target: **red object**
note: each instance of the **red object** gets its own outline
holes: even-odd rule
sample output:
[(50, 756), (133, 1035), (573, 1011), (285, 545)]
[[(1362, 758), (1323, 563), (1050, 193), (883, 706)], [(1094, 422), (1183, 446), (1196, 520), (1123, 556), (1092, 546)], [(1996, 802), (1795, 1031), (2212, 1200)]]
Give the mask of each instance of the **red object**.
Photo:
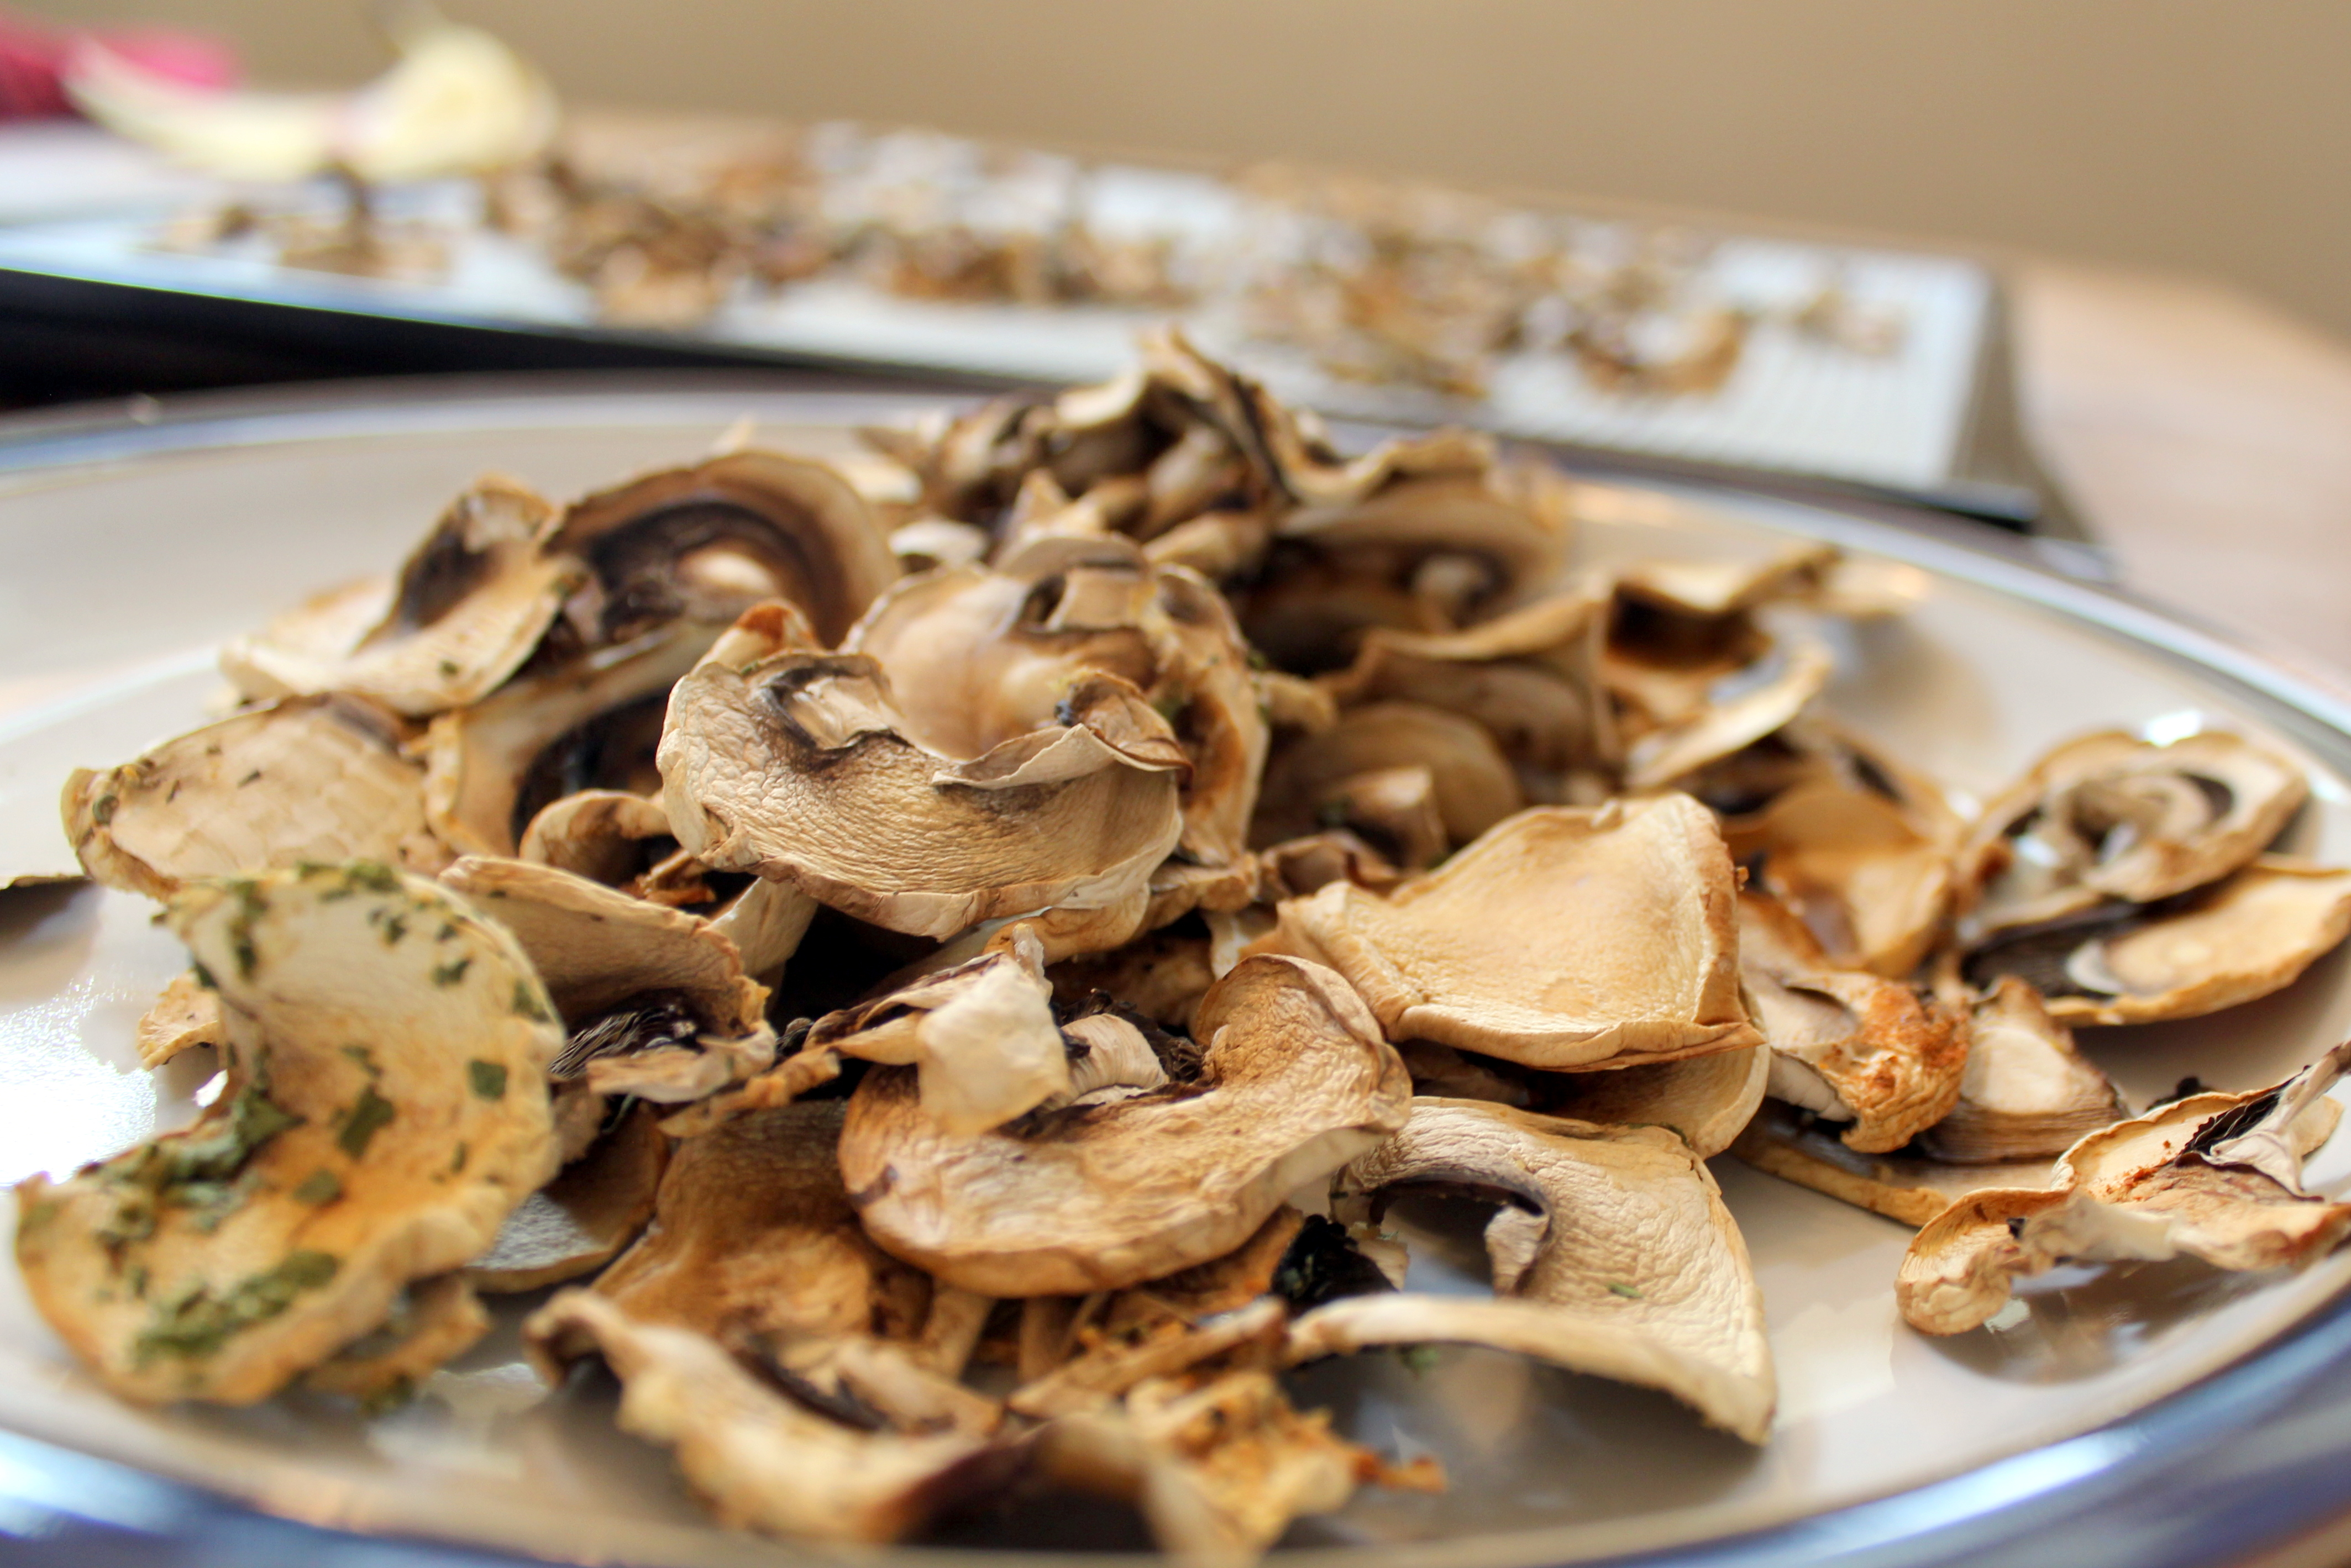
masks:
[(137, 27), (85, 34), (46, 27), (27, 19), (0, 10), (0, 120), (68, 116), (75, 112), (63, 89), (61, 77), (66, 59), (78, 40), (87, 36), (149, 71), (196, 87), (223, 88), (234, 86), (240, 75), (233, 50), (214, 38), (165, 29)]

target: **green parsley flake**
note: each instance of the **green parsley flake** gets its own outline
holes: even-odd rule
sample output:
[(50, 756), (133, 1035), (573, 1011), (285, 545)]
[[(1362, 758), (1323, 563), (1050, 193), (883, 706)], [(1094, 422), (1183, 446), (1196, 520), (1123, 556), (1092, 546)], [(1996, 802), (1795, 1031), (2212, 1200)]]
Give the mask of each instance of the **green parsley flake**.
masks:
[(331, 1170), (322, 1168), (313, 1172), (293, 1189), (292, 1195), (297, 1201), (314, 1206), (324, 1206), (342, 1197), (343, 1189), (341, 1181)]
[(468, 1061), (469, 1081), (474, 1093), (479, 1097), (487, 1100), (500, 1099), (506, 1092), (508, 1080), (508, 1068), (503, 1064), (478, 1059)]
[(162, 1355), (193, 1360), (214, 1355), (231, 1336), (283, 1314), (302, 1291), (322, 1286), (332, 1280), (340, 1267), (336, 1257), (318, 1251), (298, 1251), (289, 1254), (273, 1269), (249, 1276), (215, 1297), (201, 1282), (183, 1289), (157, 1308), (154, 1320), (134, 1345), (137, 1364), (143, 1366)]
[(376, 1132), (394, 1119), (396, 1107), (371, 1084), (363, 1088), (359, 1098), (343, 1119), (337, 1138), (338, 1145), (353, 1159), (362, 1158), (369, 1143)]

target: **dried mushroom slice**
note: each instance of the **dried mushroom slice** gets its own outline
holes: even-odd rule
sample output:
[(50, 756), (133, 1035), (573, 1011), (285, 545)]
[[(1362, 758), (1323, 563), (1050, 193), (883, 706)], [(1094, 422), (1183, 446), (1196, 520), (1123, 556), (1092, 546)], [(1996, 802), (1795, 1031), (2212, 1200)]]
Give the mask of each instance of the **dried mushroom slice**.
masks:
[(2228, 1271), (2305, 1265), (2328, 1252), (2351, 1229), (2351, 1204), (2334, 1203), (2301, 1189), (2301, 1157), (2340, 1116), (2323, 1097), (2351, 1059), (2351, 1045), (2338, 1046), (2285, 1083), (2262, 1093), (2194, 1095), (2085, 1137), (2062, 1158), (2045, 1189), (1986, 1189), (1955, 1203), (1915, 1237), (1896, 1281), (1896, 1301), (1907, 1322), (1930, 1334), (1959, 1334), (1984, 1323), (2008, 1300), (2012, 1282), (2064, 1262), (2155, 1261), (2185, 1254)]
[(1745, 1164), (1778, 1178), (1915, 1228), (1928, 1224), (1958, 1200), (1991, 1189), (2036, 1189), (2047, 1186), (2056, 1165), (2047, 1157), (1985, 1164), (1955, 1164), (1912, 1153), (1862, 1154), (1837, 1137), (1837, 1127), (1792, 1105), (1768, 1100), (1731, 1147)]
[(823, 462), (759, 450), (720, 455), (695, 465), (659, 471), (583, 498), (568, 508), (549, 546), (584, 560), (595, 575), (591, 600), (572, 611), (589, 625), (590, 645), (617, 645), (674, 620), (723, 627), (758, 602), (782, 599), (804, 615), (825, 647), (837, 644), (876, 596), (898, 576), (897, 565), (866, 503), (841, 473)]
[(1728, 1150), (1761, 1106), (1772, 1073), (1773, 1053), (1766, 1044), (1690, 1058), (1614, 1069), (1547, 1075), (1537, 1082), (1538, 1109), (1552, 1116), (1609, 1127), (1656, 1126), (1677, 1133), (1703, 1159)]
[(135, 1046), (141, 1067), (155, 1069), (187, 1050), (202, 1046), (221, 1047), (227, 1042), (219, 997), (193, 971), (175, 977), (135, 1025)]
[(1751, 867), (1755, 885), (1797, 913), (1836, 966), (1899, 978), (1912, 973), (1942, 930), (1953, 888), (1952, 843), (1940, 825), (1880, 790), (1858, 783), (1822, 780), (1791, 787), (1728, 834), (1734, 857)]
[(2283, 756), (2226, 732), (2204, 732), (2158, 745), (2116, 731), (2074, 738), (2048, 753), (2019, 781), (1983, 807), (1964, 847), (1962, 882), (1971, 900), (1967, 927), (1971, 937), (2064, 917), (2111, 899), (2149, 904), (2213, 882), (2247, 865), (2283, 831), (2308, 794), (2303, 768)]
[(1398, 826), (1400, 814), (1392, 797), (1383, 809), (1381, 779), (1390, 798), (1396, 794), (1402, 770), (1418, 770), (1427, 774), (1429, 803), (1443, 834), (1454, 844), (1468, 843), (1527, 804), (1517, 774), (1490, 734), (1476, 722), (1440, 710), (1405, 702), (1378, 702), (1349, 710), (1329, 730), (1292, 737), (1278, 750), (1268, 766), (1251, 840), (1265, 846), (1343, 825), (1365, 833), (1402, 865), (1426, 864), (1413, 854), (1420, 846), (1416, 831)]
[(1835, 665), (1825, 645), (1807, 639), (1783, 643), (1752, 663), (1707, 686), (1703, 706), (1686, 715), (1646, 730), (1625, 748), (1624, 776), (1626, 788), (1641, 791), (1667, 785), (1784, 727), (1824, 689)]
[(1386, 1345), (1456, 1342), (1485, 1345), (1538, 1357), (1569, 1369), (1661, 1389), (1692, 1406), (1707, 1421), (1757, 1444), (1764, 1440), (1777, 1397), (1774, 1372), (1764, 1331), (1761, 1296), (1738, 1230), (1701, 1158), (1677, 1135), (1657, 1127), (1604, 1127), (1469, 1100), (1416, 1099), (1404, 1131), (1335, 1178), (1334, 1200), (1359, 1205), (1391, 1189), (1418, 1183), (1469, 1185), (1503, 1199), (1484, 1236), (1493, 1266), (1493, 1300), (1402, 1293), (1355, 1296), (1310, 1311), (1292, 1325), (1289, 1355), (1294, 1362)]
[(338, 691), (371, 698), (395, 712), (420, 719), (480, 701), (517, 671), (539, 646), (569, 597), (588, 576), (582, 561), (548, 544), (555, 505), (513, 481), (489, 476), (457, 497), (402, 566), (379, 618), (340, 629), (351, 599), (308, 606), (254, 636), (234, 639), (221, 652), (222, 670), (249, 701)]
[(1291, 958), (1245, 959), (1204, 997), (1195, 1020), (1202, 1054), (1165, 1086), (1107, 1103), (1041, 1112), (1017, 1125), (967, 1137), (950, 1136), (920, 1111), (912, 1074), (904, 1068), (871, 1072), (852, 1096), (840, 1148), (844, 1179), (867, 1231), (884, 1249), (959, 1288), (998, 1296), (1071, 1295), (1134, 1284), (1229, 1252), (1270, 1216), (1287, 1194), (1375, 1144), (1402, 1122), (1409, 1077), (1356, 995), (1329, 970)]
[(918, 1436), (855, 1428), (814, 1410), (758, 1376), (715, 1341), (688, 1328), (632, 1321), (621, 1305), (578, 1288), (558, 1295), (526, 1324), (526, 1334), (551, 1378), (566, 1362), (600, 1354), (623, 1386), (617, 1419), (622, 1430), (671, 1449), (682, 1474), (725, 1525), (797, 1538), (833, 1542), (884, 1542), (900, 1539), (956, 1507), (998, 1492), (1016, 1477), (1028, 1457), (1017, 1444), (954, 1432)]
[(1829, 1121), (1847, 1124), (1843, 1141), (1860, 1153), (1896, 1150), (1950, 1114), (1958, 1101), (1969, 1059), (1969, 1018), (1908, 985), (1864, 971), (1836, 969), (1792, 913), (1768, 898), (1750, 894), (1739, 898), (1741, 972), (1771, 1055), (1769, 1093)]
[(676, 847), (659, 799), (612, 789), (588, 789), (565, 795), (543, 807), (529, 821), (518, 842), (516, 858), (556, 867), (611, 887), (622, 887), (654, 868)]
[(2122, 1119), (2128, 1114), (2116, 1089), (2101, 1070), (2075, 1049), (2070, 1031), (2053, 1019), (2032, 986), (2010, 975), (1971, 1008), (1967, 1060), (1959, 1099), (1949, 1113), (1918, 1137), (1917, 1150), (1930, 1158), (1951, 1163), (1980, 1164), (2056, 1157), (2085, 1135)]
[(427, 1376), (484, 1338), (493, 1325), (469, 1279), (455, 1272), (423, 1281), (402, 1292), (386, 1321), (378, 1328), (342, 1348), (303, 1376), (302, 1386), (314, 1391), (350, 1397), (370, 1411), (402, 1404)]
[(1125, 681), (1095, 674), (1067, 691), (1055, 724), (1005, 740), (973, 760), (952, 759), (909, 738), (882, 669), (869, 658), (784, 651), (740, 669), (711, 659), (676, 685), (660, 752), (666, 807), (682, 845), (706, 865), (788, 881), (826, 904), (887, 929), (944, 939), (982, 921), (1060, 907), (1092, 911), (1144, 899), (1149, 877), (1180, 836), (1180, 754), (1165, 722)]
[(66, 832), (89, 875), (105, 885), (164, 899), (194, 879), (357, 858), (374, 859), (428, 873), (447, 863), (448, 853), (428, 826), (422, 770), (402, 756), (407, 729), (397, 718), (359, 698), (329, 696), (294, 698), (244, 711), (164, 742), (130, 763), (100, 772), (78, 769), (67, 780), (62, 803)]
[(2280, 991), (2351, 933), (2351, 872), (2281, 856), (2266, 856), (2210, 888), (2155, 906), (2111, 905), (2042, 926), (2002, 932), (1966, 954), (1963, 969), (1968, 981), (1980, 989), (2010, 974), (2027, 980), (2042, 992), (2053, 1019), (2069, 1025), (2135, 1023), (2199, 1016)]
[(1383, 898), (1342, 882), (1281, 906), (1279, 927), (1258, 946), (1330, 962), (1363, 993), (1392, 1040), (1423, 1039), (1548, 1070), (1657, 1061), (1752, 1046), (1759, 1040), (1740, 999), (1730, 866), (1710, 814), (1687, 796), (1676, 794), (1592, 811), (1535, 807), (1504, 821), (1434, 871)]
[(512, 940), (442, 888), (375, 865), (358, 863), (194, 886), (172, 901), (165, 918), (220, 990), (229, 1039), (227, 1084), (193, 1127), (146, 1142), (57, 1184), (36, 1176), (18, 1186), (17, 1259), (36, 1303), (66, 1343), (115, 1392), (142, 1402), (190, 1397), (239, 1405), (261, 1398), (386, 1321), (405, 1284), (461, 1267), (487, 1246), (514, 1205), (552, 1176), (558, 1158), (542, 1074), (561, 1040), (543, 990)]
[(1056, 1366), (1052, 1372), (1024, 1384), (1007, 1399), (1007, 1407), (1016, 1413), (1043, 1419), (1108, 1408), (1122, 1396), (1147, 1380), (1186, 1373), (1211, 1362), (1230, 1362), (1238, 1356), (1264, 1370), (1277, 1366), (1288, 1317), (1287, 1305), (1277, 1297), (1265, 1296), (1194, 1324), (1162, 1319), (1160, 1332), (1141, 1334), (1131, 1342), (1111, 1339)]
[(545, 1187), (527, 1198), (509, 1214), (490, 1248), (468, 1265), (464, 1275), (476, 1290), (496, 1293), (528, 1292), (588, 1274), (610, 1262), (634, 1240), (653, 1215), (656, 1190), (671, 1153), (669, 1140), (659, 1129), (658, 1114), (650, 1105), (637, 1104), (622, 1113), (620, 1119)]

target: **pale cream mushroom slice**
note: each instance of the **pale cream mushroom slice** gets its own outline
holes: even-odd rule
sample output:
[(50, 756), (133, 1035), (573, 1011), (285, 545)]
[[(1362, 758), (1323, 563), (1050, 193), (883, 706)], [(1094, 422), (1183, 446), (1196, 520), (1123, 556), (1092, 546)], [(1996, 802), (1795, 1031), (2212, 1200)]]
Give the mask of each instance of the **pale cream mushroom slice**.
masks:
[(1186, 1064), (1158, 1063), (1174, 1083), (1111, 1102), (1040, 1112), (1017, 1125), (966, 1137), (951, 1136), (921, 1111), (910, 1070), (886, 1067), (869, 1073), (852, 1098), (840, 1149), (844, 1179), (867, 1231), (882, 1247), (957, 1287), (996, 1296), (1069, 1295), (1130, 1285), (1231, 1252), (1277, 1209), (1286, 1195), (1376, 1144), (1402, 1122), (1409, 1077), (1356, 994), (1330, 970), (1290, 958), (1247, 958), (1202, 999), (1194, 1024), (1202, 1046), (1196, 1075)]
[(488, 1245), (511, 1209), (554, 1174), (557, 1154), (543, 1073), (562, 1039), (542, 987), (512, 939), (443, 888), (358, 862), (193, 886), (172, 901), (165, 918), (219, 989), (229, 1041), (224, 1091), (190, 1128), (155, 1137), (57, 1184), (37, 1176), (18, 1185), (17, 1260), (36, 1304), (69, 1347), (111, 1390), (141, 1403), (192, 1397), (237, 1405), (260, 1399), (385, 1322), (407, 1283), (460, 1268)]
[(1575, 1074), (1545, 1075), (1535, 1081), (1536, 1108), (1545, 1114), (1606, 1127), (1657, 1126), (1677, 1133), (1702, 1159), (1729, 1149), (1762, 1105), (1772, 1075), (1773, 1054), (1768, 1044), (1757, 1045), (1680, 1060)]
[(1784, 791), (1727, 833), (1734, 857), (1751, 868), (1752, 884), (1797, 913), (1837, 967), (1898, 978), (1911, 974), (1942, 932), (1952, 898), (1954, 841), (1936, 820), (1862, 783), (1821, 778)]
[(1844, 1127), (1842, 1139), (1859, 1153), (1897, 1150), (1950, 1114), (1959, 1100), (1969, 1060), (1970, 1017), (1912, 986), (1865, 971), (1837, 969), (1791, 910), (1768, 898), (1749, 893), (1739, 899), (1741, 972), (1771, 1054), (1769, 1094)]
[(2158, 745), (2121, 732), (2104, 732), (2072, 739), (2045, 754), (2017, 782), (1984, 806), (1969, 836), (1961, 858), (1969, 939), (2063, 917), (2114, 899), (2147, 904), (2210, 884), (2249, 864), (2279, 836), (2305, 799), (2309, 786), (2302, 766), (2271, 750), (2227, 732), (2207, 731)]
[(913, 740), (881, 667), (868, 657), (786, 651), (740, 668), (711, 659), (676, 684), (660, 753), (665, 805), (682, 846), (705, 864), (789, 882), (822, 903), (890, 929), (944, 940), (983, 921), (1057, 908), (1096, 910), (1145, 898), (1148, 880), (1184, 831), (1179, 795), (1183, 758), (1166, 724), (1131, 685), (1110, 675), (1091, 674), (1065, 692), (1052, 724), (1004, 737), (973, 758), (954, 758)]
[(547, 805), (532, 816), (519, 838), (515, 858), (556, 867), (619, 888), (654, 869), (677, 847), (658, 798), (611, 789), (589, 789), (567, 794)]
[(2024, 981), (2007, 975), (1970, 1008), (1967, 1064), (1957, 1102), (1950, 1112), (1918, 1137), (1917, 1149), (1930, 1158), (1951, 1163), (1978, 1164), (2056, 1157), (2085, 1135), (2128, 1116), (2117, 1089), (2100, 1069), (2074, 1047), (2071, 1032), (2053, 1017), (2038, 993)]
[(2013, 1282), (2064, 1262), (2158, 1261), (2185, 1254), (2227, 1271), (2308, 1265), (2351, 1232), (2351, 1206), (2312, 1195), (2301, 1188), (2303, 1157), (2339, 1119), (2339, 1106), (2324, 1097), (2351, 1059), (2351, 1045), (2338, 1046), (2283, 1085), (2253, 1094), (2196, 1094), (2085, 1137), (2062, 1157), (2047, 1188), (1978, 1191), (1952, 1205), (1915, 1237), (1896, 1282), (1896, 1301), (1906, 1321), (1928, 1334), (1957, 1334), (1983, 1324), (2008, 1301)]
[(421, 719), (481, 700), (531, 658), (568, 599), (589, 577), (586, 563), (549, 542), (558, 511), (550, 502), (512, 481), (492, 476), (478, 482), (455, 500), (402, 566), (379, 617), (339, 639), (335, 623), (345, 617), (350, 598), (312, 603), (256, 635), (232, 640), (221, 652), (222, 670), (249, 701), (337, 691), (368, 697), (403, 715)]
[(689, 1328), (635, 1321), (620, 1305), (590, 1292), (574, 1289), (555, 1296), (524, 1328), (546, 1376), (557, 1380), (564, 1366), (591, 1354), (601, 1356), (623, 1386), (617, 1422), (628, 1433), (671, 1449), (681, 1473), (723, 1524), (810, 1541), (880, 1543), (898, 1540), (959, 1505), (992, 1496), (1014, 1480), (1028, 1459), (1025, 1449), (1016, 1443), (950, 1431), (917, 1436), (852, 1427), (814, 1410), (753, 1372), (717, 1342)]
[(469, 857), (450, 867), (442, 879), (513, 932), (541, 977), (570, 1039), (549, 1069), (558, 1082), (582, 1078), (599, 1094), (630, 1094), (667, 1105), (698, 1099), (768, 1068), (774, 1060), (775, 1038), (764, 1017), (767, 992), (745, 975), (739, 952), (710, 922), (687, 912), (634, 898), (568, 872), (519, 861)]
[(2054, 1020), (2069, 1025), (2110, 1025), (2200, 1016), (2282, 990), (2351, 933), (2351, 871), (2282, 856), (2265, 856), (2211, 887), (2152, 906), (2112, 904), (2043, 925), (2000, 932), (1965, 955), (1962, 972), (1978, 988), (2015, 974), (2037, 987)]
[(1534, 807), (1505, 820), (1436, 869), (1384, 897), (1340, 881), (1280, 907), (1279, 926), (1256, 947), (1330, 962), (1365, 997), (1391, 1040), (1426, 1040), (1550, 1070), (1659, 1061), (1750, 1047), (1760, 1040), (1740, 996), (1732, 870), (1711, 815), (1686, 795), (1672, 794), (1596, 809)]
[(1350, 709), (1329, 730), (1290, 737), (1277, 749), (1267, 767), (1250, 836), (1261, 847), (1343, 825), (1365, 835), (1399, 866), (1427, 864), (1425, 824), (1406, 798), (1412, 780), (1398, 776), (1402, 769), (1426, 773), (1428, 806), (1449, 845), (1466, 844), (1526, 805), (1519, 776), (1491, 734), (1473, 720), (1414, 702), (1376, 702)]
[(1776, 1401), (1775, 1372), (1764, 1331), (1762, 1301), (1741, 1236), (1702, 1159), (1677, 1135), (1660, 1127), (1613, 1127), (1544, 1116), (1484, 1102), (1418, 1099), (1402, 1133), (1346, 1168), (1333, 1182), (1334, 1204), (1375, 1203), (1380, 1193), (1417, 1183), (1482, 1189), (1503, 1199), (1484, 1236), (1493, 1267), (1493, 1299), (1397, 1293), (1354, 1296), (1310, 1311), (1292, 1324), (1289, 1355), (1294, 1362), (1391, 1345), (1468, 1342), (1520, 1353), (1576, 1371), (1660, 1389), (1693, 1407), (1708, 1422), (1757, 1444), (1764, 1439)]
[(222, 1046), (227, 1042), (219, 997), (192, 971), (174, 978), (134, 1026), (135, 1048), (141, 1066), (152, 1070), (192, 1048)]
[(402, 754), (411, 733), (401, 720), (360, 698), (297, 697), (246, 711), (169, 741), (126, 764), (100, 771), (77, 769), (65, 784), (62, 805), (67, 836), (93, 880), (162, 899), (194, 879), (357, 858), (375, 859), (428, 874), (447, 863), (449, 853), (429, 826), (423, 770)]
[(659, 1127), (659, 1114), (651, 1104), (632, 1104), (547, 1186), (525, 1199), (508, 1216), (490, 1248), (468, 1264), (464, 1276), (476, 1290), (496, 1293), (527, 1293), (592, 1272), (620, 1254), (647, 1225), (654, 1210), (655, 1194), (670, 1154), (670, 1141)]

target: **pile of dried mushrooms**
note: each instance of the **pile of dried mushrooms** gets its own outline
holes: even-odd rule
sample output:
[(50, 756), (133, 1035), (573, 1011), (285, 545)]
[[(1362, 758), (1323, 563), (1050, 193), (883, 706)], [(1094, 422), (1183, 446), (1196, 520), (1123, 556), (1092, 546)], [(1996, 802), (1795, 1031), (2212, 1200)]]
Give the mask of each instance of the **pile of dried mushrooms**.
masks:
[[(496, 478), (459, 496), (393, 576), (329, 591), (226, 648), (227, 716), (65, 788), (66, 826), (91, 877), (156, 898), (193, 960), (140, 1028), (142, 1060), (216, 1048), (226, 1082), (194, 1125), (19, 1193), (18, 1260), (38, 1306), (95, 1376), (129, 1399), (254, 1402), (292, 1385), (393, 1401), (486, 1331), (482, 1296), (561, 1286), (526, 1325), (548, 1377), (592, 1357), (621, 1382), (620, 1424), (663, 1446), (723, 1521), (800, 1538), (890, 1541), (975, 1501), (1057, 1485), (1131, 1501), (1170, 1552), (1239, 1563), (1363, 1485), (1439, 1487), (1441, 1475), (1356, 1448), (1284, 1394), (1286, 1367), (1382, 1347), (1468, 1343), (1667, 1392), (1708, 1424), (1764, 1442), (1776, 1396), (1759, 1286), (1707, 1160), (1722, 1153), (1918, 1229), (1896, 1293), (1917, 1330), (1965, 1331), (2053, 1262), (2190, 1255), (2231, 1270), (2309, 1261), (2351, 1230), (2351, 1210), (2303, 1189), (2301, 1159), (2333, 1130), (2341, 1049), (2264, 1094), (2192, 1093), (2135, 1116), (2072, 1031), (2202, 1013), (2283, 988), (2351, 929), (2351, 873), (2270, 852), (2307, 790), (2294, 761), (2232, 733), (2072, 740), (1974, 814), (1823, 711), (1823, 618), (1898, 615), (1916, 587), (1898, 572), (1801, 545), (1771, 560), (1575, 567), (1570, 482), (1454, 431), (1341, 457), (1313, 422), (1167, 334), (1125, 379), (872, 434), (881, 459), (856, 469), (742, 449), (559, 505)], [(1485, 1201), (1489, 1295), (1415, 1292), (1385, 1206), (1426, 1186)]]

